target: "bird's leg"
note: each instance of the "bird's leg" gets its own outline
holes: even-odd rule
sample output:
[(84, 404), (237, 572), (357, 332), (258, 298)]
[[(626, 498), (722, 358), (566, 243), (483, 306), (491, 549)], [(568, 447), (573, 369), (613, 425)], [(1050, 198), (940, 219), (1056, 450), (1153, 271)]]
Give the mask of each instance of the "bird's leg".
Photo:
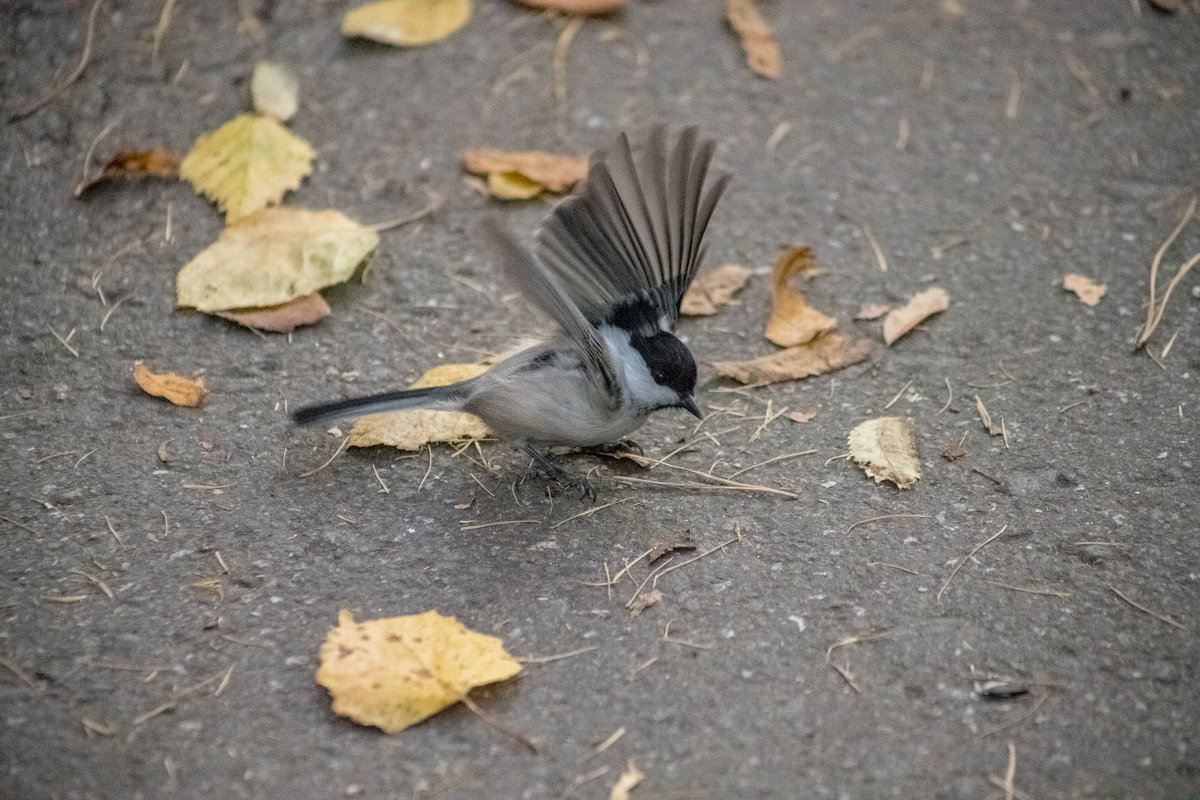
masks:
[(596, 498), (596, 492), (590, 481), (584, 476), (570, 473), (550, 461), (530, 444), (525, 444), (522, 449), (531, 456), (534, 462), (535, 469), (542, 478), (556, 482), (562, 487), (577, 490), (581, 498), (586, 500), (589, 504), (594, 502)]

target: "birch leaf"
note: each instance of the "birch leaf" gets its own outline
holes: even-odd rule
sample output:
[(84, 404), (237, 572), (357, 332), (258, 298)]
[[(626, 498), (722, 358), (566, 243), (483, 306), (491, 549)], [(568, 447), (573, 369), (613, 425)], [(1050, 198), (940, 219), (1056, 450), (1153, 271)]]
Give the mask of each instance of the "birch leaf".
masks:
[(310, 172), (315, 152), (309, 144), (289, 131), (274, 118), (254, 114), (242, 114), (211, 133), (200, 136), (180, 166), (180, 176), (192, 183), (197, 191), (213, 200), (226, 215), (226, 223), (231, 224), (256, 211), (279, 203), (286, 192), (296, 188)]
[(251, 95), (253, 107), (260, 113), (272, 116), (281, 121), (288, 121), (298, 111), (299, 80), (295, 72), (284, 64), (266, 61), (255, 64), (251, 80)]
[[(487, 176), (489, 192), (503, 199), (519, 198), (524, 199), (534, 196), (542, 189), (557, 193), (565, 192), (587, 176), (588, 158), (584, 156), (570, 156), (537, 151), (509, 151), (493, 148), (477, 147), (464, 150), (461, 157), (464, 168), (471, 173)], [(517, 186), (521, 189), (514, 194), (513, 186)]]
[(765, 384), (814, 376), (855, 364), (867, 359), (873, 353), (873, 347), (867, 340), (840, 334), (826, 334), (807, 344), (785, 349), (763, 357), (741, 361), (728, 361), (714, 362), (714, 366), (721, 375), (732, 378), (744, 384)]
[(790, 247), (783, 250), (772, 269), (772, 312), (766, 328), (766, 337), (776, 344), (786, 347), (805, 344), (836, 327), (837, 320), (812, 307), (801, 293), (793, 287), (793, 283), (803, 272), (812, 268), (815, 262), (812, 249)]
[(433, 43), (446, 37), (465, 25), (471, 17), (471, 0), (382, 0), (357, 7), (344, 15), (341, 33), (346, 36), (357, 36), (396, 46), (417, 46)]
[(848, 442), (851, 458), (863, 468), (867, 475), (878, 483), (887, 480), (902, 489), (910, 488), (920, 477), (920, 464), (917, 458), (912, 428), (908, 421), (899, 417), (883, 417), (865, 421), (856, 426), (850, 434)]
[[(366, 415), (355, 420), (349, 435), (349, 445), (353, 447), (366, 447), (380, 444), (393, 446), (405, 450), (416, 450), (431, 442), (446, 442), (487, 437), (489, 431), (479, 418), (463, 412), (422, 409), (410, 409)], [(429, 369), (411, 388), (446, 385), (474, 377), (486, 371), (489, 366), (480, 364), (445, 364)]]
[(360, 263), (377, 247), (378, 234), (334, 210), (316, 211), (288, 208), (263, 209), (224, 229), (217, 241), (199, 254), (181, 270), (177, 278), (178, 305), (209, 312), (275, 306), (349, 279)]
[(421, 614), (356, 623), (348, 610), (340, 611), (338, 627), (331, 630), (321, 649), (321, 663), (316, 676), (318, 682), (332, 693), (334, 711), (365, 725), (372, 725), (393, 734), (461, 700), (473, 688), (511, 678), (521, 672), (521, 665), (506, 652), (500, 639), (471, 631), (453, 618), (430, 611)]

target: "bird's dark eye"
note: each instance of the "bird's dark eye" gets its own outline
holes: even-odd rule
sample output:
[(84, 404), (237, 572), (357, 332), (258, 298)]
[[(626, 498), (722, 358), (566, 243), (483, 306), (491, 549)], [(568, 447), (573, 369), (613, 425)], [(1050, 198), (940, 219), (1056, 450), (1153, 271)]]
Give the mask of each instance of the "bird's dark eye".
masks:
[(663, 383), (664, 375), (661, 371), (655, 370), (651, 372), (652, 379), (657, 383)]

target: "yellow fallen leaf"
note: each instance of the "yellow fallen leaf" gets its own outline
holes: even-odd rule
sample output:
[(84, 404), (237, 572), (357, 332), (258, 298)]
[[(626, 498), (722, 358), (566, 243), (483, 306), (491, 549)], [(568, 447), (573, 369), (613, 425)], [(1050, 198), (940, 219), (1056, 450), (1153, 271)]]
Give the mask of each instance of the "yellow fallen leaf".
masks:
[(714, 366), (721, 375), (732, 378), (744, 384), (764, 384), (809, 377), (840, 369), (867, 359), (872, 353), (873, 347), (867, 340), (840, 334), (826, 334), (806, 344), (785, 349), (767, 356), (741, 361), (729, 361), (715, 362)]
[(628, 800), (630, 792), (641, 783), (645, 776), (636, 766), (633, 761), (629, 760), (626, 768), (610, 791), (609, 800)]
[[(502, 188), (512, 187), (519, 177), (555, 193), (565, 192), (587, 176), (588, 158), (584, 156), (566, 156), (537, 151), (508, 151), (492, 148), (478, 147), (464, 150), (461, 157), (464, 168), (472, 173), (488, 176), (488, 189), (493, 192), (493, 176), (498, 173), (506, 176), (500, 179)], [(522, 195), (496, 195), (502, 197), (522, 197)], [(527, 184), (519, 184), (525, 187), (525, 191), (529, 190)]]
[(431, 611), (421, 614), (355, 623), (349, 610), (339, 613), (339, 626), (331, 630), (321, 649), (321, 663), (315, 678), (332, 694), (334, 711), (365, 725), (373, 725), (393, 734), (461, 700), (473, 688), (510, 678), (521, 672), (521, 665), (505, 651), (501, 639), (473, 632), (454, 619)]
[(948, 308), (949, 304), (949, 294), (941, 287), (932, 287), (913, 296), (904, 307), (892, 310), (884, 317), (883, 332), (885, 343), (889, 346), (925, 319)]
[(740, 37), (746, 54), (747, 66), (758, 75), (773, 79), (780, 79), (782, 72), (783, 60), (779, 46), (772, 30), (759, 13), (754, 0), (728, 0), (726, 6), (726, 18), (729, 24)]
[(913, 433), (908, 421), (899, 417), (883, 417), (865, 421), (856, 426), (850, 434), (848, 442), (851, 458), (863, 468), (867, 475), (878, 483), (887, 480), (904, 489), (908, 488), (920, 478), (920, 464), (917, 458)]
[(1069, 274), (1064, 277), (1063, 284), (1064, 290), (1074, 292), (1084, 304), (1091, 306), (1097, 305), (1106, 292), (1107, 288), (1105, 284), (1097, 284), (1091, 279), (1085, 276), (1077, 274)]
[(804, 271), (812, 268), (815, 263), (812, 250), (808, 248), (787, 247), (783, 250), (772, 268), (772, 312), (766, 328), (766, 337), (774, 343), (786, 347), (804, 344), (836, 327), (837, 320), (813, 308), (807, 301), (791, 284)]
[(298, 109), (299, 79), (294, 71), (284, 64), (266, 61), (255, 64), (251, 80), (251, 95), (253, 108), (260, 113), (272, 116), (281, 121), (288, 121)]
[(279, 203), (285, 193), (299, 186), (303, 178), (310, 173), (315, 152), (309, 144), (289, 131), (274, 118), (253, 114), (242, 114), (211, 133), (200, 136), (180, 166), (180, 176), (191, 182), (197, 191), (215, 201), (226, 214), (226, 222), (230, 224), (262, 208)]
[(290, 208), (264, 209), (225, 228), (216, 242), (200, 253), (181, 270), (177, 278), (177, 305), (210, 312), (275, 306), (349, 279), (360, 263), (377, 247), (378, 234), (334, 210), (314, 211)]
[(319, 292), (314, 292), (280, 305), (264, 308), (242, 309), (214, 312), (216, 315), (253, 329), (282, 333), (289, 333), (297, 327), (313, 324), (330, 315), (331, 311), (328, 305)]
[[(416, 450), (431, 442), (446, 442), (487, 437), (489, 431), (479, 418), (463, 412), (414, 409), (371, 414), (355, 420), (349, 435), (349, 447), (365, 447), (382, 444), (405, 450)], [(446, 385), (474, 377), (486, 371), (490, 367), (480, 364), (445, 364), (432, 368), (413, 384), (411, 388)]]
[(344, 36), (357, 36), (396, 46), (417, 46), (435, 42), (448, 36), (466, 24), (472, 15), (471, 0), (382, 0), (354, 8), (344, 16), (341, 31)]
[(119, 151), (108, 159), (101, 168), (100, 172), (82, 181), (75, 189), (75, 196), (80, 196), (98, 183), (116, 180), (151, 177), (174, 178), (179, 172), (179, 157), (173, 152), (161, 146), (153, 146), (145, 149)]
[(199, 406), (208, 393), (203, 377), (187, 378), (172, 372), (164, 373), (154, 373), (140, 361), (134, 363), (133, 376), (136, 383), (148, 394), (163, 398), (176, 405), (191, 407)]
[(531, 199), (541, 193), (544, 187), (539, 183), (518, 172), (489, 172), (486, 179), (486, 187), (489, 194), (500, 199)]
[(745, 285), (752, 272), (747, 268), (736, 264), (727, 264), (715, 269), (706, 271), (697, 277), (683, 297), (681, 304), (681, 314), (691, 316), (712, 315), (722, 306), (730, 302), (735, 294)]

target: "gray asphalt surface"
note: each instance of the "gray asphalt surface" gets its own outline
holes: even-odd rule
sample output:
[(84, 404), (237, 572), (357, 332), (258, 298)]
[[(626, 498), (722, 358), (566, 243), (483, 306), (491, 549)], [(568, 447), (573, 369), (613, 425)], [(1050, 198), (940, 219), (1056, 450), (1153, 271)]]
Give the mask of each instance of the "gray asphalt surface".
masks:
[[(276, 2), (261, 44), (240, 28), (235, 2), (179, 2), (155, 63), (150, 46), (162, 4), (107, 0), (83, 77), (31, 118), (0, 126), (0, 353), (0, 798), (604, 798), (631, 759), (646, 776), (631, 798), (1186, 798), (1199, 796), (1200, 460), (1200, 273), (1183, 279), (1146, 351), (1133, 351), (1154, 253), (1176, 223), (1200, 175), (1200, 6), (1168, 16), (1129, 2), (766, 2), (788, 64), (778, 83), (751, 76), (715, 2), (662, 0), (581, 27), (567, 55), (567, 138), (557, 138), (551, 55), (565, 21), (482, 0), (467, 28), (432, 47), (402, 51), (341, 38), (342, 2)], [(799, 497), (616, 482), (619, 475), (678, 482), (687, 476), (580, 455), (562, 457), (568, 469), (593, 470), (603, 510), (573, 519), (586, 506), (521, 476), (528, 460), (500, 444), (483, 446), (492, 471), (443, 447), (409, 456), (385, 449), (351, 450), (306, 479), (338, 446), (336, 435), (290, 426), (284, 406), (403, 386), (440, 361), (470, 361), (538, 328), (527, 305), (508, 296), (470, 232), (491, 202), (464, 184), (456, 153), (469, 144), (582, 152), (658, 122), (698, 125), (721, 140), (718, 163), (736, 177), (712, 224), (709, 264), (739, 262), (760, 271), (732, 308), (680, 328), (700, 360), (707, 432), (671, 463), (724, 474), (806, 450), (739, 476)], [(443, 195), (439, 213), (384, 235), (369, 278), (326, 292), (334, 316), (292, 336), (265, 336), (174, 307), (174, 273), (218, 236), (222, 217), (183, 182), (123, 183), (73, 198), (86, 150), (109, 125), (96, 156), (158, 141), (180, 151), (245, 108), (251, 66), (266, 56), (294, 65), (302, 76), (302, 109), (290, 126), (319, 150), (315, 172), (286, 202), (381, 222)], [(319, 646), (343, 607), (362, 620), (439, 609), (528, 658), (590, 649), (471, 695), (485, 711), (538, 745), (534, 755), (458, 706), (394, 737), (338, 717), (314, 677)], [(708, 364), (763, 353), (769, 266), (783, 244), (813, 246), (823, 270), (805, 289), (843, 328), (879, 340), (879, 323), (851, 320), (861, 302), (897, 303), (934, 284), (950, 291), (951, 308), (864, 364), (815, 379), (734, 393)], [(8, 113), (44, 91), (78, 59), (87, 3), (6, 3), (0, 11), (0, 104)], [(853, 425), (887, 413), (912, 419), (925, 474), (910, 491), (877, 485), (841, 456)], [(624, 608), (636, 585), (589, 586), (662, 540), (689, 534), (702, 551), (741, 538), (661, 579), (662, 600), (635, 618)], [(129, 377), (134, 359), (186, 374), (202, 371), (213, 391), (201, 410), (181, 409), (143, 395)], [(649, 455), (664, 456), (692, 438), (693, 419), (662, 413), (636, 436)], [(1200, 244), (1194, 219), (1165, 257), (1159, 287)], [(1093, 309), (1059, 286), (1074, 271), (1108, 285)], [(548, 207), (540, 201), (503, 207), (508, 223), (528, 236)], [(981, 696), (974, 681), (999, 678), (1028, 691), (1009, 698)], [(977, 395), (1008, 436), (987, 436), (974, 409)], [(768, 407), (817, 415), (763, 424)], [(872, 229), (888, 261), (883, 272), (862, 231)], [(939, 454), (960, 439), (968, 455), (950, 463)]]

